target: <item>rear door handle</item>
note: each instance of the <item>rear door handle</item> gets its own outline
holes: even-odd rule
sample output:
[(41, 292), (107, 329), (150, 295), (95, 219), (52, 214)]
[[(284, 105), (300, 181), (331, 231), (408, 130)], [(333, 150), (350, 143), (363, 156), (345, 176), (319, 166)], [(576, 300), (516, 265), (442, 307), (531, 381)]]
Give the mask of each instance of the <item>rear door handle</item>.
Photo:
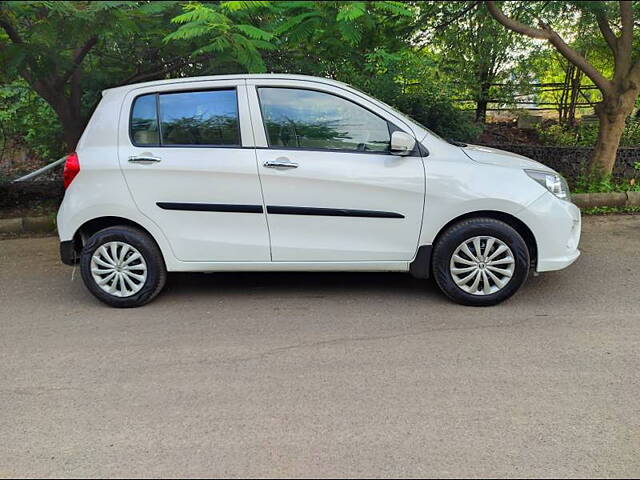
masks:
[(161, 158), (149, 155), (141, 155), (139, 156), (130, 156), (128, 160), (129, 162), (134, 163), (157, 163), (161, 161)]
[(297, 168), (298, 164), (290, 161), (290, 160), (284, 158), (280, 158), (275, 160), (269, 160), (263, 163), (263, 166), (269, 168)]

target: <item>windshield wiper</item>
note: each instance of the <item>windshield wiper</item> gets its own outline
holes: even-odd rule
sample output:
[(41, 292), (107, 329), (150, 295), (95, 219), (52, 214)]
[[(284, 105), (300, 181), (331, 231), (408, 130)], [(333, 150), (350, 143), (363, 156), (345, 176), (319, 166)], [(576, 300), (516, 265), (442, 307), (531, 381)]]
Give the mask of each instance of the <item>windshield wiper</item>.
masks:
[(447, 142), (453, 145), (460, 147), (465, 147), (469, 144), (462, 142), (452, 139), (447, 139)]

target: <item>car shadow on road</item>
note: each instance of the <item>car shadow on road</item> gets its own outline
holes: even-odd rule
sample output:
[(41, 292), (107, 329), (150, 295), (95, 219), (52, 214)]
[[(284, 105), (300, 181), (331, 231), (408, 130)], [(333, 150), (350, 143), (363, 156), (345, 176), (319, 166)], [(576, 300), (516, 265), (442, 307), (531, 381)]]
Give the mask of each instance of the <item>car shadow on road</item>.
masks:
[(235, 272), (231, 273), (173, 273), (168, 276), (166, 291), (174, 295), (205, 293), (215, 291), (231, 294), (259, 293), (283, 295), (302, 295), (307, 296), (317, 294), (327, 295), (348, 293), (357, 295), (396, 292), (400, 294), (414, 296), (414, 295), (444, 298), (433, 281), (416, 279), (407, 274), (389, 273), (288, 272)]
[[(223, 295), (229, 297), (247, 296), (271, 298), (333, 298), (340, 300), (348, 298), (366, 301), (383, 297), (399, 301), (424, 302), (431, 304), (446, 304), (453, 305), (439, 289), (432, 279), (417, 279), (408, 274), (399, 273), (303, 272), (218, 272), (214, 273), (170, 273), (162, 299), (180, 300), (202, 298), (213, 295)], [(564, 284), (561, 274), (549, 278), (530, 275), (521, 292), (516, 297), (522, 305), (539, 304), (541, 296), (552, 295), (557, 291), (556, 286)]]

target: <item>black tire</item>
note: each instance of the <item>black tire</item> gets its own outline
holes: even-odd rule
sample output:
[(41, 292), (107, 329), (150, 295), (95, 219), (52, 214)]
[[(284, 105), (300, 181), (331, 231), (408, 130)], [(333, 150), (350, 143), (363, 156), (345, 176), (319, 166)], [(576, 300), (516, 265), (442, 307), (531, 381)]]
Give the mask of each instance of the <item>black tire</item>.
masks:
[[(167, 275), (166, 268), (162, 255), (155, 241), (147, 234), (137, 229), (127, 226), (113, 226), (99, 231), (90, 237), (83, 248), (80, 257), (80, 269), (83, 280), (89, 291), (101, 301), (111, 306), (119, 308), (128, 308), (141, 306), (153, 300), (160, 292), (165, 284)], [(147, 277), (141, 289), (133, 295), (125, 297), (118, 297), (103, 290), (96, 283), (91, 272), (91, 260), (95, 251), (104, 244), (113, 241), (125, 242), (138, 250), (144, 259), (147, 269), (146, 273)]]
[[(433, 273), (435, 281), (444, 294), (452, 300), (460, 304), (472, 306), (488, 306), (497, 304), (512, 296), (524, 283), (528, 275), (530, 266), (530, 255), (526, 243), (518, 232), (509, 225), (501, 221), (491, 218), (472, 218), (460, 222), (448, 228), (437, 241), (433, 252), (432, 263)], [(492, 236), (502, 241), (511, 249), (515, 262), (513, 274), (506, 285), (496, 292), (485, 295), (476, 295), (466, 292), (455, 283), (450, 270), (450, 262), (455, 251), (463, 242), (477, 236)]]

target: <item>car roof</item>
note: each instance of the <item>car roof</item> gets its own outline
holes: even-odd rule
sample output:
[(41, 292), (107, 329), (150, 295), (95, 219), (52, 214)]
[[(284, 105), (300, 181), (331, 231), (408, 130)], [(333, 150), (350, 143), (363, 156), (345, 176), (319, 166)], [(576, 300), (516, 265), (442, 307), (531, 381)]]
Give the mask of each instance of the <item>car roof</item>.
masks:
[(123, 92), (136, 88), (170, 84), (222, 80), (238, 80), (261, 79), (295, 80), (312, 81), (332, 85), (353, 88), (346, 84), (332, 79), (305, 75), (272, 73), (264, 74), (245, 74), (223, 75), (201, 76), (177, 78), (173, 78), (125, 85), (103, 90), (103, 95), (109, 92)]

